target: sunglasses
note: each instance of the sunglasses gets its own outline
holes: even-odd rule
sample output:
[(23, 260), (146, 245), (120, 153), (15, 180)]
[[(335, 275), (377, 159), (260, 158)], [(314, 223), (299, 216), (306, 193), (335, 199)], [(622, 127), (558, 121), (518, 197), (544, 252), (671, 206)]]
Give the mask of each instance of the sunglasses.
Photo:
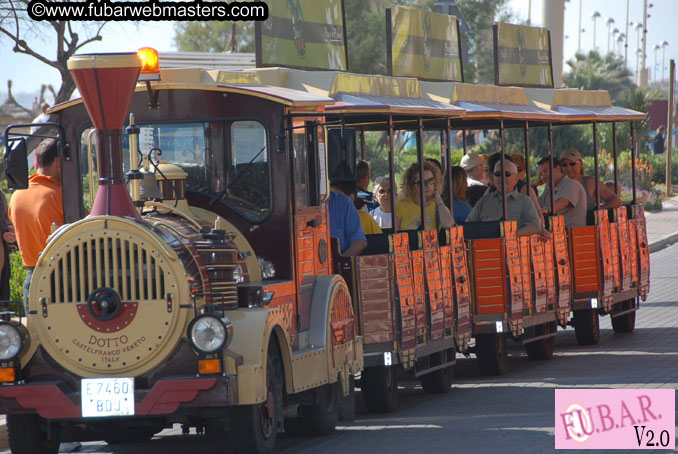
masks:
[[(515, 174), (509, 171), (505, 171), (503, 175), (507, 178), (512, 176), (515, 175)], [(496, 171), (492, 174), (496, 177), (501, 177), (502, 173), (501, 171)]]
[(385, 189), (381, 188), (378, 190), (378, 194), (382, 194), (391, 193), (391, 189)]
[(563, 165), (568, 165), (572, 167), (577, 165), (579, 163), (576, 161), (572, 162), (570, 162)]
[[(434, 177), (426, 180), (424, 180), (424, 185), (427, 186), (434, 185), (435, 183), (435, 179)], [(419, 186), (421, 186), (421, 181), (416, 181), (415, 180), (414, 185)]]
[(518, 172), (522, 172), (524, 169), (520, 167), (518, 167), (517, 170)]

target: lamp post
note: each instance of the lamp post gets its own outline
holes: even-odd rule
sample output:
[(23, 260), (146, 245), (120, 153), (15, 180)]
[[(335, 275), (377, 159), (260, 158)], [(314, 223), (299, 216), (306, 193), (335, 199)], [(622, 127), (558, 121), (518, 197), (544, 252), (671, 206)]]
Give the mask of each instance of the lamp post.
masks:
[(642, 51), (640, 48), (640, 30), (642, 27), (642, 23), (637, 22), (633, 22), (632, 21), (631, 26), (636, 29), (637, 34), (636, 59), (636, 80), (638, 85), (640, 85), (639, 74), (640, 74), (639, 67), (639, 60), (640, 54)]
[(617, 52), (620, 58), (621, 58), (622, 54), (622, 44), (625, 40), (626, 36), (624, 33), (620, 33), (616, 35), (616, 41), (618, 45), (618, 52)]
[(660, 44), (660, 45), (662, 48), (663, 53), (662, 62), (662, 83), (664, 80), (664, 75), (665, 55), (665, 48), (670, 44), (665, 40), (663, 40)]
[(658, 67), (657, 66), (657, 52), (660, 48), (660, 46), (659, 44), (655, 44), (653, 47), (654, 53), (654, 65), (653, 69), (654, 75), (654, 80), (658, 79), (657, 78)]
[(609, 43), (609, 39), (611, 36), (613, 41), (612, 48), (612, 53), (615, 54), (615, 43), (617, 36), (620, 32), (618, 28), (615, 27), (615, 28), (610, 31), (610, 35), (608, 37), (608, 45)]
[(600, 17), (601, 17), (600, 13), (597, 11), (595, 11), (590, 13), (590, 15), (593, 21), (593, 49), (595, 50), (597, 49), (596, 44), (596, 20)]
[(579, 52), (581, 49), (581, 34), (584, 30), (581, 23), (582, 21), (582, 0), (580, 0), (579, 3), (579, 11), (578, 32), (578, 38), (577, 51)]
[(653, 4), (648, 4), (648, 0), (643, 0), (643, 24), (642, 53), (641, 57), (642, 61), (641, 65), (642, 69), (640, 79), (640, 86), (646, 86), (647, 84), (646, 64), (647, 34), (647, 20), (648, 16), (647, 12), (648, 8), (652, 8)]
[(607, 50), (608, 55), (610, 52), (610, 45), (611, 29), (611, 25), (615, 23), (614, 19), (608, 16), (605, 20), (606, 25), (607, 23), (608, 29), (608, 33)]

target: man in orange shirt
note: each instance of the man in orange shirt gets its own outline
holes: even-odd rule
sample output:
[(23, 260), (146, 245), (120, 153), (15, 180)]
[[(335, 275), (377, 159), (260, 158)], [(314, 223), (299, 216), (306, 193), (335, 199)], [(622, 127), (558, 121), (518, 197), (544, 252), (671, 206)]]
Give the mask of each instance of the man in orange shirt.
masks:
[(24, 285), (24, 305), (26, 316), (28, 313), (28, 292), (33, 270), (38, 260), (39, 253), (44, 250), (53, 222), (58, 226), (64, 223), (61, 177), (61, 159), (59, 155), (56, 139), (48, 139), (41, 142), (37, 149), (38, 172), (29, 178), (29, 188), (17, 191), (12, 195), (8, 211), (11, 220), (15, 227), (15, 234), (24, 265), (28, 268)]

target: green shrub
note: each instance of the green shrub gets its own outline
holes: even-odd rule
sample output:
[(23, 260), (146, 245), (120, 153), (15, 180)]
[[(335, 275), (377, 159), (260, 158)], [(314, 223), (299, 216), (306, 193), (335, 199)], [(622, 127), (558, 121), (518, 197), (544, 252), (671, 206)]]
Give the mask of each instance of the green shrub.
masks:
[[(10, 253), (11, 274), (10, 283), (10, 299), (19, 301), (23, 300), (23, 287), (26, 274), (26, 269), (23, 264), (19, 251), (15, 250)], [(19, 305), (14, 303), (10, 307), (14, 312), (19, 312)]]

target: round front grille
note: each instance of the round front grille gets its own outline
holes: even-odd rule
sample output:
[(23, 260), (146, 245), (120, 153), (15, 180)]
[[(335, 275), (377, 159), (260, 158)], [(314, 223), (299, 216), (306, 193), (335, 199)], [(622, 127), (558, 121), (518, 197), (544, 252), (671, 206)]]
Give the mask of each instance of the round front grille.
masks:
[(82, 220), (60, 230), (51, 238), (34, 271), (30, 289), (29, 328), (50, 355), (65, 368), (81, 376), (92, 376), (104, 374), (112, 376), (140, 375), (163, 363), (184, 333), (190, 309), (180, 309), (180, 304), (188, 302), (187, 276), (175, 253), (152, 232), (140, 225), (127, 219), (103, 216)]

